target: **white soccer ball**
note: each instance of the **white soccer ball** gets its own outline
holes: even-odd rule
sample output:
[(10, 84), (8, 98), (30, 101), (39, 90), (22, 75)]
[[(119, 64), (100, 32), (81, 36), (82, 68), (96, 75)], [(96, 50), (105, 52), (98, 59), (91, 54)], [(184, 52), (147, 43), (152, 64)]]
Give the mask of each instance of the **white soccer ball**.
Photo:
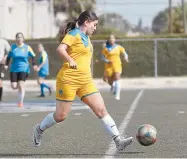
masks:
[(157, 130), (156, 129), (154, 126), (147, 124), (143, 124), (145, 125), (141, 125), (138, 129), (136, 136), (137, 141), (142, 145), (144, 146), (148, 146), (153, 145), (156, 141)]

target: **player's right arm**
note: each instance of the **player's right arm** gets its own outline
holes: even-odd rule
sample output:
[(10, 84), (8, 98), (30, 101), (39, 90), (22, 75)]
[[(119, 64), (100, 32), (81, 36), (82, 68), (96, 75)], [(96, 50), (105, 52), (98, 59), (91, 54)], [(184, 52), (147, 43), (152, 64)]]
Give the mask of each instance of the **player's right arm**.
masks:
[(71, 47), (75, 41), (75, 38), (77, 38), (69, 34), (66, 34), (66, 35), (59, 46), (58, 45), (57, 52), (58, 54), (63, 60), (68, 62), (70, 67), (70, 68), (75, 69), (77, 69), (77, 65), (73, 59), (69, 55), (67, 51), (68, 47)]
[(8, 66), (12, 56), (12, 50), (11, 48), (7, 56), (4, 68), (7, 70), (8, 68)]
[(105, 62), (106, 63), (110, 63), (110, 62), (105, 56), (105, 50), (106, 52), (105, 48), (104, 48), (101, 53), (100, 56), (101, 61)]

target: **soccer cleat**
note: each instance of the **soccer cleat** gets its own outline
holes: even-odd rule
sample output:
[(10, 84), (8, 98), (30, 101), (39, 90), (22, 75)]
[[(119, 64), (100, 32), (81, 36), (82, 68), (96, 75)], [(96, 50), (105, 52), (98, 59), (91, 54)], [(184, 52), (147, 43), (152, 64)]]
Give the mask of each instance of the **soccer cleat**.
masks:
[(42, 94), (36, 97), (40, 98), (45, 97), (45, 95), (44, 95), (43, 96)]
[(116, 101), (117, 100), (120, 100), (120, 97), (119, 96), (115, 96)]
[(123, 138), (125, 137), (122, 138), (118, 137), (117, 136), (115, 140), (114, 138), (115, 145), (116, 143), (116, 147), (119, 151), (123, 150), (129, 145), (133, 142), (133, 137)]
[(33, 143), (35, 147), (39, 147), (41, 145), (41, 141), (43, 133), (39, 128), (40, 125), (38, 124), (34, 127), (33, 138)]
[(19, 104), (18, 102), (18, 107), (20, 108), (24, 108), (22, 107), (24, 106), (22, 102), (20, 102)]

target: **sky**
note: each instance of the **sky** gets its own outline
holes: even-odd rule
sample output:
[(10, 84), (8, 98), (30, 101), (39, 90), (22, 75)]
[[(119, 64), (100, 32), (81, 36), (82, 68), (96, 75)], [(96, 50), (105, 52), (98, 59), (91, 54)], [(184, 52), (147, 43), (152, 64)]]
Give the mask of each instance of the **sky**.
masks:
[[(152, 21), (152, 19), (156, 16), (158, 12), (168, 7), (168, 1), (170, 0), (96, 0), (96, 12), (99, 14), (103, 13), (107, 13), (112, 12), (117, 13), (121, 15), (131, 23), (131, 24), (136, 25), (140, 17), (143, 21), (143, 26), (146, 26), (151, 27)], [(175, 6), (179, 4), (181, 4), (181, 0), (172, 0), (172, 5)], [(187, 3), (187, 0), (185, 0), (186, 1)]]

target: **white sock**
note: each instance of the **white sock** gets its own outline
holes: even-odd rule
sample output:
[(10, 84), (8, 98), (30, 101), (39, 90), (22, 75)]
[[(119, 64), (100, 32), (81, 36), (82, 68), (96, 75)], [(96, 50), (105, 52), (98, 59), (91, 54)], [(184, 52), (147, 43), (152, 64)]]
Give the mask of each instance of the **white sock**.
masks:
[(41, 123), (40, 126), (40, 130), (43, 131), (44, 131), (57, 123), (55, 120), (53, 115), (55, 114), (53, 113), (51, 113), (47, 115)]
[(117, 137), (118, 135), (119, 137), (119, 132), (114, 121), (110, 115), (109, 114), (100, 119), (103, 121), (103, 122), (108, 131), (111, 135), (113, 139)]
[(115, 88), (116, 94), (116, 98), (120, 99), (120, 95), (121, 87), (120, 80), (116, 80), (115, 83)]
[(19, 103), (23, 103), (24, 98), (25, 94), (25, 89), (23, 89), (18, 92), (19, 96)]
[(112, 84), (113, 88), (115, 88), (115, 80)]
[(115, 87), (116, 83), (115, 80), (112, 84), (112, 93), (115, 93)]

